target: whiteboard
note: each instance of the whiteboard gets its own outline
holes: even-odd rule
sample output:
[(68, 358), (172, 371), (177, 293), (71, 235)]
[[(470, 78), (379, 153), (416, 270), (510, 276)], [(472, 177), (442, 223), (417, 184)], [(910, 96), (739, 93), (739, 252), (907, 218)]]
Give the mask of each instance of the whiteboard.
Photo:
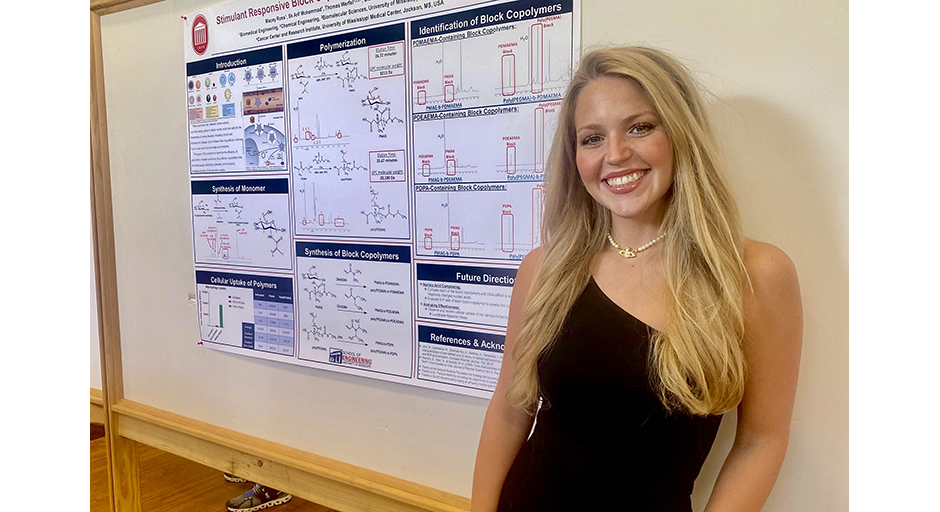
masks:
[[(128, 399), (464, 496), (469, 496), (473, 462), (486, 405), (486, 400), (216, 352), (198, 346), (194, 277), (192, 271), (185, 123), (175, 92), (184, 79), (179, 33), (182, 15), (211, 4), (204, 1), (168, 1), (102, 18), (125, 390)], [(582, 14), (583, 45), (642, 42), (667, 49), (682, 57), (714, 96), (709, 101), (722, 140), (748, 236), (777, 245), (791, 256), (800, 274), (805, 316), (803, 359), (788, 455), (765, 511), (848, 510), (848, 3), (839, 1), (774, 4), (683, 0), (671, 4), (600, 1), (585, 2)], [(733, 435), (733, 415), (725, 420), (692, 498), (696, 510), (701, 510)]]

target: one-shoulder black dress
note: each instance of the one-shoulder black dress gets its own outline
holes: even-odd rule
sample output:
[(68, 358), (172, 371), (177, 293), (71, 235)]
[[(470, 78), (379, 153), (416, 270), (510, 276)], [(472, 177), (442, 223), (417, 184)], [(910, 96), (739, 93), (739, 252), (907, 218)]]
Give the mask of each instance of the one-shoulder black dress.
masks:
[(690, 512), (693, 484), (713, 443), (721, 420), (720, 416), (695, 416), (674, 412), (668, 414), (651, 387), (647, 365), (651, 328), (620, 308), (603, 293), (592, 278), (572, 308), (560, 337), (547, 355), (539, 361), (538, 373), (543, 395), (543, 407), (538, 413), (534, 432), (521, 448), (503, 484), (498, 508), (499, 512), (596, 511)]

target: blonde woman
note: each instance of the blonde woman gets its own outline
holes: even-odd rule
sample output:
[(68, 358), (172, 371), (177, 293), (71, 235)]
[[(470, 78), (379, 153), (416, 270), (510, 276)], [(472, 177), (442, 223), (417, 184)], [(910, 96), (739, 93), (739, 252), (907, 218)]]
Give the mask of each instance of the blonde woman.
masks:
[(714, 440), (723, 413), (738, 408), (737, 434), (706, 508), (708, 512), (760, 510), (774, 484), (787, 448), (801, 350), (802, 310), (796, 271), (788, 257), (776, 247), (744, 238), (735, 201), (719, 167), (716, 143), (694, 81), (681, 65), (660, 50), (638, 47), (598, 50), (585, 55), (566, 92), (549, 160), (543, 246), (532, 251), (520, 265), (511, 300), (505, 350), (499, 381), (486, 414), (474, 470), (471, 508), (472, 512), (582, 510), (690, 511), (693, 484)]

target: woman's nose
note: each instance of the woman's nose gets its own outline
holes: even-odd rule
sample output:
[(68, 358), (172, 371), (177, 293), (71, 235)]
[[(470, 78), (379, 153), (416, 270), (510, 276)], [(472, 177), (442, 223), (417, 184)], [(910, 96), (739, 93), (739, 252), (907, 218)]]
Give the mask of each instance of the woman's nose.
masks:
[(633, 151), (629, 140), (622, 136), (614, 134), (610, 136), (609, 135), (606, 154), (608, 163), (615, 164), (627, 161), (632, 157)]

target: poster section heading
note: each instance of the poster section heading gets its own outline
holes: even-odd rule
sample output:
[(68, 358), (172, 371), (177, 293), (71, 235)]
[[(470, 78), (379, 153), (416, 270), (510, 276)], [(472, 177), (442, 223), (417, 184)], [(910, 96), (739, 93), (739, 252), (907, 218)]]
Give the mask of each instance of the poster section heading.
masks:
[(505, 329), (508, 322), (508, 311), (512, 292), (512, 288), (517, 270), (513, 268), (474, 267), (451, 265), (424, 264), (418, 263), (417, 268), (418, 318), (473, 324)]
[(492, 116), (506, 114), (516, 114), (520, 113), (520, 108), (515, 106), (490, 106), (492, 107), (475, 108), (471, 108), (460, 110), (454, 110), (445, 112), (413, 113), (413, 120), (416, 122), (466, 118), (484, 116)]
[(418, 349), (417, 378), (421, 380), (486, 391), (494, 392), (499, 375), (504, 349), (505, 337), (500, 335), (423, 325), (418, 325)]
[(389, 26), (359, 31), (352, 33), (346, 33), (329, 37), (304, 41), (288, 45), (287, 50), (288, 59), (294, 59), (339, 51), (403, 41), (405, 37), (405, 28), (403, 23)]
[(296, 253), (298, 257), (322, 258), (397, 263), (411, 263), (411, 258), (409, 246), (398, 246), (363, 244), (303, 242), (296, 242)]
[(469, 284), (482, 284), (509, 287), (513, 286), (517, 269), (510, 268), (473, 267), (450, 265), (417, 264), (417, 277), (419, 281), (432, 281), (446, 283)]
[(256, 300), (263, 300), (275, 302), (293, 303), (293, 287), (291, 278), (235, 273), (226, 273), (196, 270), (196, 284), (209, 284), (228, 287), (250, 288), (254, 291)]
[(275, 46), (273, 47), (223, 56), (187, 63), (186, 66), (187, 76), (192, 76), (219, 71), (283, 61), (283, 57), (282, 46)]
[(502, 354), (504, 350), (505, 336), (500, 335), (446, 328), (433, 326), (419, 325), (418, 330), (419, 343), (427, 343), (460, 348), (494, 352)]
[(525, 0), (430, 18), (411, 22), (412, 45), (416, 47), (429, 44), (436, 44), (442, 42), (437, 36), (479, 28), (479, 32), (471, 31), (456, 39), (489, 35), (501, 29), (483, 30), (488, 26), (536, 19), (571, 13), (573, 9), (573, 0), (562, 0), (552, 3), (536, 0)]
[(288, 179), (282, 179), (216, 180), (191, 180), (192, 194), (285, 194), (289, 193), (289, 188)]

